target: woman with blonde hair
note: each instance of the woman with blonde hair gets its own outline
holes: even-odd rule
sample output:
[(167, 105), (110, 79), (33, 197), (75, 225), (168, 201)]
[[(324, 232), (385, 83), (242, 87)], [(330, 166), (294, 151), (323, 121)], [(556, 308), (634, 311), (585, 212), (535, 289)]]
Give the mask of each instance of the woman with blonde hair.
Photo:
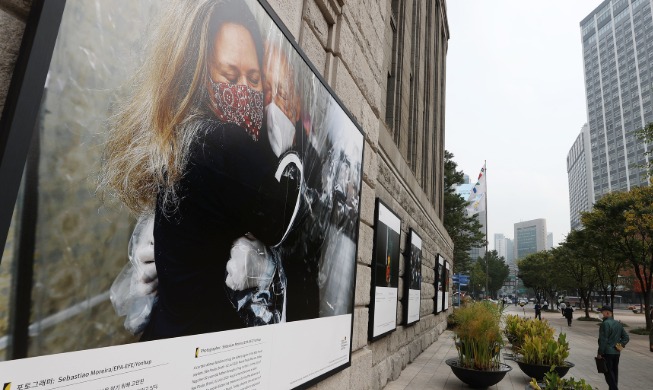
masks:
[[(102, 184), (136, 214), (154, 212), (154, 253), (158, 283), (158, 299), (141, 340), (148, 340), (232, 329), (246, 325), (278, 322), (282, 316), (283, 296), (265, 298), (265, 320), (245, 318), (234, 307), (233, 292), (225, 285), (227, 263), (235, 241), (244, 237), (260, 240), (249, 249), (279, 244), (296, 208), (301, 179), (297, 163), (278, 168), (279, 163), (268, 143), (259, 142), (263, 124), (263, 76), (262, 71), (263, 45), (259, 28), (247, 5), (241, 0), (182, 0), (175, 3), (161, 20), (150, 49), (151, 54), (143, 65), (131, 96), (116, 114), (105, 155)], [(285, 279), (278, 266), (269, 283), (283, 285)]]

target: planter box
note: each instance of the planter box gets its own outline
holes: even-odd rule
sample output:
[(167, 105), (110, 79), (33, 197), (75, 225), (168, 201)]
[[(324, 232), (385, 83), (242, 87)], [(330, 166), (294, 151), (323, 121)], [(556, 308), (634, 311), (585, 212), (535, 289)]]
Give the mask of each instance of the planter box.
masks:
[[(540, 383), (543, 379), (545, 374), (550, 371), (551, 366), (547, 365), (541, 365), (529, 364), (519, 360), (513, 360), (517, 362), (521, 370), (527, 375), (532, 378), (534, 378)], [(576, 365), (565, 360), (565, 366), (556, 366), (554, 369), (558, 374), (560, 378), (564, 377), (570, 369)]]
[(508, 365), (501, 362), (498, 370), (490, 371), (476, 370), (462, 367), (458, 365), (458, 358), (446, 359), (445, 363), (450, 366), (454, 375), (463, 382), (473, 388), (486, 388), (494, 385), (501, 381), (504, 377), (513, 368)]

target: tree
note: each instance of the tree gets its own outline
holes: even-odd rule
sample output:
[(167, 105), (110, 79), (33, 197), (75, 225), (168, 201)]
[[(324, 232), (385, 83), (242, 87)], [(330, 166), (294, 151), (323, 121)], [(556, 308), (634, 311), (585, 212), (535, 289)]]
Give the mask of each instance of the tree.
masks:
[[(643, 128), (636, 130), (635, 134), (638, 139), (644, 143), (650, 145), (653, 141), (653, 122), (650, 122), (643, 127)], [(650, 176), (653, 176), (653, 160), (650, 155), (653, 154), (653, 149), (648, 149), (645, 154), (649, 157), (647, 165), (642, 168), (646, 168)]]
[(471, 267), (470, 272), (469, 270), (470, 276), (470, 280), (468, 289), (472, 289), (474, 293), (483, 291), (485, 290), (486, 276), (486, 272), (485, 268), (477, 263), (474, 263)]
[(571, 282), (573, 286), (563, 286), (569, 289), (573, 289), (577, 291), (584, 304), (586, 318), (590, 317), (589, 313), (591, 302), (591, 297), (598, 280), (596, 269), (594, 265), (594, 252), (593, 243), (587, 231), (581, 230), (575, 230), (570, 232), (558, 248), (553, 249), (553, 257), (556, 268), (566, 275)]
[(518, 261), (519, 274), (518, 275), (522, 280), (525, 287), (533, 289), (538, 299), (547, 297), (552, 301), (554, 300), (558, 290), (558, 286), (561, 280), (559, 271), (555, 269), (555, 265), (553, 259), (553, 253), (550, 251), (542, 251), (530, 254)]
[(613, 249), (613, 253), (619, 253), (632, 269), (641, 287), (645, 306), (646, 325), (648, 330), (652, 329), (650, 312), (651, 304), (651, 291), (653, 287), (653, 187), (639, 187), (627, 192), (615, 192), (607, 194), (595, 203), (593, 210), (582, 214), (581, 219), (586, 230), (603, 243)]
[(487, 252), (483, 258), (479, 257), (472, 268), (470, 281), (474, 286), (475, 289), (484, 289), (486, 285), (486, 277), (488, 289), (485, 294), (496, 298), (496, 292), (501, 289), (509, 274), (509, 268), (505, 263), (504, 258), (499, 256), (496, 250), (491, 251)]
[(457, 165), (453, 160), (454, 155), (445, 150), (444, 199), (444, 219), (443, 224), (454, 244), (454, 273), (470, 272), (470, 257), (468, 253), (471, 248), (486, 246), (485, 236), (482, 230), (482, 226), (478, 220), (473, 216), (468, 216), (466, 209), (468, 204), (466, 200), (459, 195), (455, 193), (455, 185), (463, 183), (463, 171), (457, 171)]

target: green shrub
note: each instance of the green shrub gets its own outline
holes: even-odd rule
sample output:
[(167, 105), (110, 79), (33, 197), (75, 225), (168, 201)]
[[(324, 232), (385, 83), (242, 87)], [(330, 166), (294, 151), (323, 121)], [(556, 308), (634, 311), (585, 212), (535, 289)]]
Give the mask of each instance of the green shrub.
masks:
[(547, 322), (534, 319), (521, 318), (514, 315), (508, 315), (506, 318), (504, 332), (511, 343), (514, 351), (522, 355), (521, 360), (528, 364), (563, 366), (569, 355), (569, 346), (564, 333), (560, 334), (557, 340), (554, 339), (554, 330)]
[(565, 361), (569, 355), (569, 344), (566, 340), (566, 334), (561, 333), (557, 340), (539, 336), (526, 336), (524, 343), (521, 348), (522, 362), (529, 364), (553, 366), (565, 366)]
[(465, 305), (454, 311), (453, 320), (456, 324), (454, 331), (460, 366), (480, 370), (491, 370), (499, 368), (499, 352), (502, 345), (502, 338), (500, 324), (501, 313), (498, 307), (488, 302), (473, 302)]
[(586, 383), (584, 379), (576, 380), (575, 378), (571, 377), (567, 379), (560, 378), (556, 371), (552, 368), (544, 377), (544, 387), (542, 387), (537, 382), (535, 378), (532, 378), (530, 384), (531, 388), (535, 390), (594, 390), (590, 384)]
[(644, 327), (638, 327), (640, 328), (635, 328), (630, 330), (630, 333), (640, 335), (648, 335), (651, 333)]
[(541, 337), (545, 339), (553, 339), (554, 329), (550, 327), (547, 321), (542, 321), (534, 319), (521, 318), (521, 317), (514, 315), (506, 316), (504, 331), (508, 340), (511, 342), (513, 350), (519, 353), (524, 342), (526, 336), (536, 337)]

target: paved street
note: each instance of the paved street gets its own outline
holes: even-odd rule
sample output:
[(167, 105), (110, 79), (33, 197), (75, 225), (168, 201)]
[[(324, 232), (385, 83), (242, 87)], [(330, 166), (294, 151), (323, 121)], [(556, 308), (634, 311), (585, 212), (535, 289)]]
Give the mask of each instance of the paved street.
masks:
[[(445, 331), (437, 342), (432, 345), (404, 370), (398, 380), (388, 383), (384, 390), (465, 389), (470, 388), (456, 377), (445, 363), (446, 359), (457, 356), (453, 341), (453, 332)], [(559, 332), (565, 332), (570, 345), (570, 356), (568, 360), (575, 365), (565, 377), (582, 378), (599, 390), (606, 390), (607, 386), (602, 375), (596, 372), (594, 358), (596, 354), (599, 322), (581, 321), (575, 320), (580, 316), (584, 316), (584, 312), (576, 310), (571, 328), (567, 326), (566, 320), (561, 314), (545, 312), (542, 316)], [(619, 386), (621, 390), (636, 389), (653, 389), (653, 353), (649, 351), (648, 336), (629, 334), (630, 342), (622, 353), (619, 368)], [(522, 373), (517, 364), (509, 359), (504, 361), (513, 368), (499, 384), (490, 389), (509, 390), (515, 389), (524, 390), (530, 379)], [(629, 325), (628, 329), (644, 326), (644, 315), (625, 310), (615, 310), (615, 318)], [(530, 316), (534, 315), (533, 305), (529, 304), (522, 309), (518, 306), (510, 306), (505, 313)], [(601, 313), (593, 313), (593, 317), (599, 318)]]

